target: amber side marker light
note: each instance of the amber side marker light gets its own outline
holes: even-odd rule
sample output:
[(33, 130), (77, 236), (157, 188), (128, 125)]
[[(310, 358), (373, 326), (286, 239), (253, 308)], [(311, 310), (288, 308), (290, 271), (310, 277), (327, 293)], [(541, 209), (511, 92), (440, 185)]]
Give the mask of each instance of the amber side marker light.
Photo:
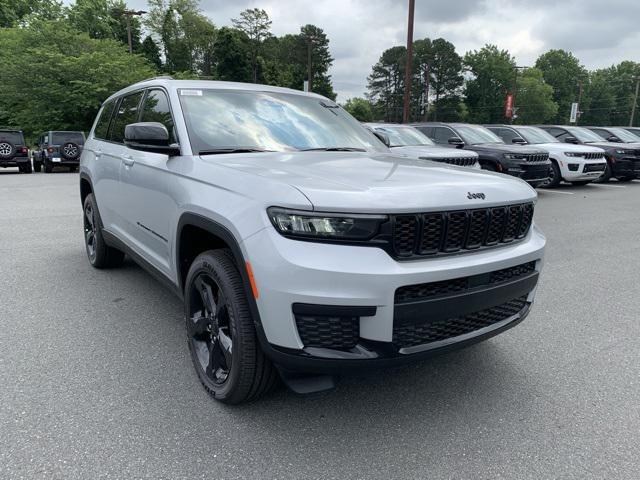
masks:
[(256, 284), (255, 279), (252, 268), (250, 262), (246, 261), (245, 263), (248, 276), (252, 291), (254, 298), (257, 299), (259, 298), (259, 292)]

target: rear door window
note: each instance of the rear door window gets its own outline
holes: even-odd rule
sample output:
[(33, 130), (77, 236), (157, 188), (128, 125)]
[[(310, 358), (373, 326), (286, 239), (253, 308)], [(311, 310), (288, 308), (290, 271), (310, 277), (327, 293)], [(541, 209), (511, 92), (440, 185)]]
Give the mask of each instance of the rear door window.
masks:
[(129, 124), (136, 123), (138, 120), (140, 103), (142, 98), (143, 92), (138, 92), (127, 96), (122, 99), (112, 123), (110, 135), (110, 140), (119, 143), (123, 143), (124, 139), (125, 127)]

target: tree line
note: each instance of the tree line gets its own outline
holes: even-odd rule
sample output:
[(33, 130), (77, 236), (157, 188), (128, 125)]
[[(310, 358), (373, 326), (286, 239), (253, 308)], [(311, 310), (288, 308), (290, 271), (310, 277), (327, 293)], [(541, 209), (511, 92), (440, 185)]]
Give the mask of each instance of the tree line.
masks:
[[(505, 123), (505, 101), (507, 93), (515, 93), (516, 123), (525, 124), (548, 123), (567, 124), (569, 120), (572, 102), (580, 102), (579, 125), (628, 125), (635, 96), (636, 79), (640, 76), (640, 63), (625, 61), (610, 67), (590, 71), (570, 52), (559, 49), (550, 50), (539, 56), (532, 66), (519, 66), (509, 52), (490, 44), (461, 56), (457, 53), (453, 44), (442, 38), (433, 39), (426, 38), (414, 41), (410, 114), (412, 121), (464, 121), (474, 123)], [(362, 121), (381, 120), (391, 122), (401, 122), (407, 49), (402, 46), (395, 46), (384, 51), (369, 74), (366, 98), (355, 98), (347, 100), (345, 107)], [(633, 123), (640, 125), (639, 114)]]
[[(245, 9), (232, 20), (232, 26), (218, 27), (201, 11), (198, 0), (149, 0), (147, 12), (144, 16), (129, 15), (125, 0), (78, 0), (66, 7), (58, 0), (12, 0), (0, 4), (0, 125), (22, 128), (29, 138), (49, 129), (88, 131), (103, 100), (115, 91), (143, 79), (168, 73), (177, 78), (201, 78), (277, 85), (301, 90), (309, 75), (308, 60), (311, 59), (310, 89), (335, 100), (336, 95), (328, 72), (333, 62), (329, 49), (329, 39), (320, 26), (303, 25), (298, 32), (279, 36), (272, 35), (269, 15), (262, 9)], [(133, 54), (129, 54), (129, 24)]]

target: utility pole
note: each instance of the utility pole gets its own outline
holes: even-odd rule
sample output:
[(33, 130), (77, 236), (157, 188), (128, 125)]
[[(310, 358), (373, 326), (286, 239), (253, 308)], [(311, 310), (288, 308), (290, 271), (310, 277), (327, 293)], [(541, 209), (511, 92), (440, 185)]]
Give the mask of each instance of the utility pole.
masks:
[(578, 83), (579, 89), (577, 101), (578, 106), (576, 116), (576, 127), (579, 123), (580, 115), (580, 109), (581, 99), (583, 91), (583, 81), (581, 80), (580, 79)]
[(148, 12), (141, 10), (137, 11), (131, 10), (123, 10), (121, 14), (126, 17), (126, 24), (128, 40), (129, 53), (132, 54), (133, 52), (132, 38), (131, 23), (131, 16), (140, 16), (145, 14)]
[(414, 22), (415, 0), (409, 0), (408, 24), (407, 37), (407, 55), (405, 71), (404, 99), (403, 104), (403, 123), (408, 123), (410, 119), (411, 82), (412, 76), (413, 50), (413, 32)]
[(632, 107), (630, 119), (629, 123), (629, 127), (632, 127), (633, 125), (635, 114), (636, 104), (637, 104), (640, 85), (640, 76), (636, 76), (635, 78), (636, 82), (635, 92)]
[(312, 92), (312, 38), (308, 36), (308, 44), (307, 42), (308, 50), (308, 84), (308, 92)]

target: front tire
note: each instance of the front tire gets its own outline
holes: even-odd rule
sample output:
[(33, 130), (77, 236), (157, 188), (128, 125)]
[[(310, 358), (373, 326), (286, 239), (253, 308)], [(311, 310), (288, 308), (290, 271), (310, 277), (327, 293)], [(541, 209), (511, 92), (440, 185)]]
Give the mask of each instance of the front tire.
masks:
[(562, 179), (561, 173), (558, 165), (556, 161), (552, 160), (551, 162), (551, 166), (549, 170), (549, 177), (550, 177), (549, 181), (540, 186), (547, 188), (553, 188), (557, 187), (560, 183)]
[(187, 339), (193, 363), (202, 385), (215, 399), (228, 404), (237, 404), (259, 398), (273, 388), (277, 379), (277, 373), (273, 365), (261, 350), (244, 288), (243, 281), (230, 252), (226, 250), (212, 250), (200, 254), (191, 265), (185, 284), (185, 312)]
[(101, 269), (115, 267), (121, 265), (124, 259), (124, 253), (117, 249), (109, 246), (105, 242), (102, 233), (102, 228), (99, 214), (93, 194), (89, 194), (85, 199), (84, 204), (84, 233), (86, 250), (89, 261), (93, 267)]
[(611, 166), (609, 162), (607, 162), (604, 173), (594, 182), (597, 183), (606, 183), (611, 179), (612, 175), (612, 170)]
[(620, 177), (616, 179), (620, 182), (630, 182), (636, 178), (633, 176), (628, 176), (626, 177)]

